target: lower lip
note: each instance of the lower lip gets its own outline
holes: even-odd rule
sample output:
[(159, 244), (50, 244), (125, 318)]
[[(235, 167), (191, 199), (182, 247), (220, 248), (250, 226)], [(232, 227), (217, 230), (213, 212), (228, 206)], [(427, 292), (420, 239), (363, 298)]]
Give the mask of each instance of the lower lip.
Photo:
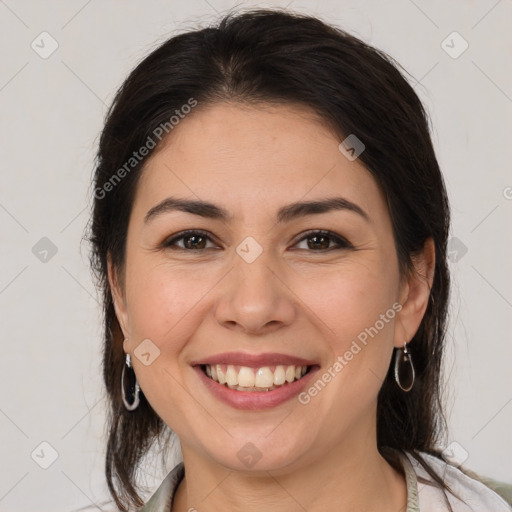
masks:
[(319, 370), (319, 366), (313, 366), (309, 372), (300, 379), (290, 383), (281, 386), (271, 391), (254, 391), (248, 392), (232, 390), (223, 384), (221, 384), (208, 377), (199, 366), (192, 367), (198, 374), (200, 378), (209, 391), (219, 400), (235, 408), (247, 410), (261, 410), (271, 408), (279, 405), (291, 399), (299, 394), (307, 385), (313, 375)]

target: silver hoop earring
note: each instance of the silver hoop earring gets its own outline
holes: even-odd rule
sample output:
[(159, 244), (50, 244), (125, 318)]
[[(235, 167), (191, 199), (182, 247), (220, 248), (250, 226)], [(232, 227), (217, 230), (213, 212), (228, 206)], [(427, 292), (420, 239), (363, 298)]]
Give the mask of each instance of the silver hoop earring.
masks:
[(407, 349), (407, 343), (405, 340), (404, 344), (404, 348), (397, 349), (395, 355), (394, 374), (397, 385), (405, 392), (409, 392), (413, 387), (415, 379), (415, 372), (411, 356)]
[(123, 366), (121, 377), (121, 394), (124, 406), (128, 411), (132, 411), (136, 409), (140, 402), (140, 387), (137, 381), (135, 373), (131, 363), (131, 359), (129, 354), (126, 354), (125, 364)]

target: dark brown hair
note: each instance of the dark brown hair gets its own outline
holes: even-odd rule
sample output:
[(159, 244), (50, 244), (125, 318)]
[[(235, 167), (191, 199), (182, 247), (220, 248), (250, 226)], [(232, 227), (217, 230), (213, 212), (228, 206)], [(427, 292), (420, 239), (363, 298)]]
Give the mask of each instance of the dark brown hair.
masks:
[[(365, 151), (358, 157), (377, 181), (386, 198), (393, 226), (396, 249), (402, 275), (413, 271), (413, 258), (430, 236), (435, 244), (435, 274), (427, 309), (420, 326), (409, 346), (416, 372), (415, 386), (408, 394), (397, 387), (390, 369), (378, 396), (377, 423), (378, 447), (386, 453), (385, 447), (409, 451), (417, 458), (441, 487), (446, 487), (427, 465), (418, 452), (425, 452), (441, 457), (436, 447), (445, 428), (440, 395), (440, 376), (449, 290), (449, 275), (446, 260), (446, 248), (450, 216), (446, 190), (430, 138), (428, 118), (418, 97), (390, 57), (340, 29), (328, 25), (316, 18), (277, 10), (256, 10), (225, 16), (217, 26), (187, 32), (170, 38), (143, 60), (130, 74), (119, 90), (108, 113), (99, 143), (94, 180), (94, 204), (88, 237), (92, 245), (91, 265), (103, 296), (104, 320), (103, 375), (110, 406), (106, 463), (106, 473), (109, 489), (120, 511), (143, 503), (137, 492), (136, 471), (144, 453), (169, 430), (142, 394), (140, 406), (133, 412), (125, 411), (120, 393), (120, 381), (124, 358), (121, 330), (116, 317), (107, 276), (107, 255), (111, 255), (114, 266), (123, 283), (127, 229), (136, 187), (147, 157), (133, 162), (133, 152), (144, 146), (157, 129), (193, 98), (199, 108), (221, 101), (294, 104), (306, 106), (343, 136), (354, 134), (365, 144)], [(398, 469), (398, 464), (387, 454), (388, 460)]]

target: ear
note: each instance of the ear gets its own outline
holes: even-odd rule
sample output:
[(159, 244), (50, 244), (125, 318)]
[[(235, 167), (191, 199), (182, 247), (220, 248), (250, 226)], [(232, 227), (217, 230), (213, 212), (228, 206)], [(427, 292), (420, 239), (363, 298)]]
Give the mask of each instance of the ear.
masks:
[(399, 301), (402, 306), (402, 308), (396, 317), (394, 347), (403, 347), (405, 342), (409, 342), (418, 330), (427, 308), (431, 289), (434, 277), (435, 265), (435, 245), (432, 238), (428, 238), (425, 243), (421, 252), (412, 258), (414, 267), (414, 271), (408, 276), (404, 278), (400, 288), (400, 296)]
[(108, 280), (117, 318), (125, 339), (128, 335), (127, 327), (128, 325), (128, 317), (124, 292), (118, 278), (117, 270), (113, 265), (110, 253), (107, 254)]

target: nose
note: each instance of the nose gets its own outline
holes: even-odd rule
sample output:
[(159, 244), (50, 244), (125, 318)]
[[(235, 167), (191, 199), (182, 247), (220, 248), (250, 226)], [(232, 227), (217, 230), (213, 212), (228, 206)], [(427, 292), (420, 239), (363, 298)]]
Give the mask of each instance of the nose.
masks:
[(269, 253), (264, 251), (255, 260), (250, 263), (237, 255), (234, 262), (234, 267), (225, 278), (223, 285), (219, 291), (219, 297), (216, 309), (216, 320), (224, 327), (249, 334), (264, 334), (273, 332), (292, 323), (297, 313), (296, 300), (283, 272), (278, 272), (279, 265), (272, 261)]

